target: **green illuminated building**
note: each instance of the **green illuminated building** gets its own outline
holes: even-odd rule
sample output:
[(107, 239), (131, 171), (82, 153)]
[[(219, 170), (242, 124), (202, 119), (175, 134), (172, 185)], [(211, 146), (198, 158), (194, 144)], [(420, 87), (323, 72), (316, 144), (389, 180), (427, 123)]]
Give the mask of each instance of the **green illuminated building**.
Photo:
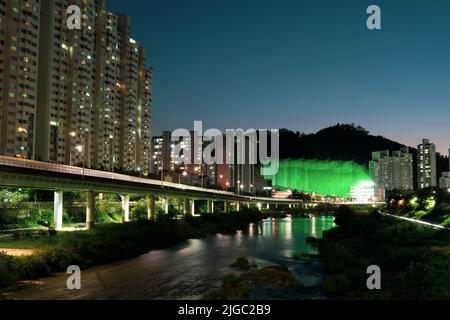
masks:
[(280, 163), (280, 169), (277, 175), (273, 176), (266, 176), (265, 179), (271, 179), (273, 187), (278, 190), (294, 190), (331, 196), (344, 197), (350, 196), (350, 191), (351, 187), (358, 184), (362, 181), (371, 180), (368, 171), (364, 166), (351, 161), (334, 161), (312, 160), (282, 160)]

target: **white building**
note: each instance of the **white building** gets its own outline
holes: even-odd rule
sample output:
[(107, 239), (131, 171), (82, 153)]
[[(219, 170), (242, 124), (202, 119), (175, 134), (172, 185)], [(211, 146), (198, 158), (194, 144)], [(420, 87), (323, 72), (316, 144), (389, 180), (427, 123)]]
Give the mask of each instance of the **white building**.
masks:
[(387, 191), (411, 191), (414, 189), (413, 182), (413, 155), (410, 153), (408, 148), (401, 148), (403, 149), (391, 153), (388, 150), (375, 152), (372, 153), (372, 160), (369, 164), (369, 169), (371, 177), (376, 184)]

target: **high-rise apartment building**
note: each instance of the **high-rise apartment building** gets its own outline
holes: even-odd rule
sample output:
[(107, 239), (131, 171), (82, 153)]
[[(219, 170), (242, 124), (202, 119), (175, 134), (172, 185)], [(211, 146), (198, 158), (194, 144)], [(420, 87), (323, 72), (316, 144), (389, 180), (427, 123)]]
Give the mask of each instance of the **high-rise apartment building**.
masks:
[(408, 148), (403, 148), (400, 150), (392, 152), (386, 150), (384, 151), (372, 152), (372, 160), (369, 164), (369, 168), (370, 174), (374, 182), (380, 187), (387, 191), (411, 191), (414, 189), (413, 180), (413, 155), (410, 153)]
[[(40, 42), (38, 109), (37, 119), (38, 127), (37, 135), (39, 143), (36, 155), (40, 160), (63, 164), (83, 164), (91, 166), (93, 158), (93, 145), (96, 138), (93, 131), (95, 63), (94, 59), (96, 43), (96, 13), (94, 0), (81, 0), (75, 1), (61, 0), (42, 1)], [(80, 6), (82, 17), (81, 30), (69, 30), (66, 23), (67, 19), (67, 8), (71, 5)]]
[[(146, 67), (146, 52), (131, 36), (131, 29), (129, 16), (112, 14), (106, 7), (106, 0), (48, 0), (42, 1), (2, 0), (0, 7), (0, 154), (15, 157), (28, 158), (62, 164), (81, 165), (107, 170), (141, 171), (147, 174), (150, 170), (152, 83), (153, 69)], [(81, 9), (81, 29), (70, 30), (67, 25), (68, 14), (67, 9), (74, 4)]]
[(437, 171), (436, 152), (436, 148), (435, 144), (431, 143), (429, 139), (423, 139), (423, 143), (418, 146), (418, 183), (419, 189), (431, 188), (432, 187), (437, 187)]
[(151, 153), (152, 131), (151, 132), (152, 124), (152, 97), (153, 75), (153, 70), (146, 67), (146, 50), (140, 47), (139, 56), (138, 85), (137, 122), (137, 162), (140, 167), (137, 169), (143, 171), (148, 174), (151, 170)]
[(0, 154), (13, 157), (32, 158), (37, 144), (35, 140), (37, 103), (37, 77), (39, 53), (38, 46), (40, 27), (39, 21), (40, 17), (40, 1), (34, 0), (23, 1), (19, 0), (0, 0)]
[(118, 28), (118, 16), (114, 14), (106, 9), (106, 1), (100, 0), (96, 2), (96, 10), (97, 14), (95, 31), (96, 35), (95, 64), (94, 101), (94, 115), (93, 136), (97, 138), (93, 145), (93, 163), (96, 167), (108, 170), (113, 170), (118, 169), (118, 158), (120, 141), (119, 138), (119, 126), (120, 82), (120, 58)]

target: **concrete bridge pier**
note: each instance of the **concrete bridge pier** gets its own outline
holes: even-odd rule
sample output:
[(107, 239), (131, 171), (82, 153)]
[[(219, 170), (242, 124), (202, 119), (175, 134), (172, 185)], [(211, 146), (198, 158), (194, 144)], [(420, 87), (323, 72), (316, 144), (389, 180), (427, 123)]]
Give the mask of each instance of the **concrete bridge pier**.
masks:
[(55, 229), (58, 230), (62, 230), (63, 226), (63, 191), (56, 191), (54, 194), (54, 221)]
[(86, 213), (86, 228), (89, 230), (93, 229), (95, 224), (95, 195), (94, 191), (89, 191), (87, 194)]
[(130, 196), (128, 195), (123, 195), (122, 197), (121, 195), (122, 202), (123, 218), (123, 222), (129, 222), (130, 220), (130, 206), (129, 208)]
[(240, 208), (241, 206), (239, 201), (237, 202), (236, 203), (236, 211), (239, 212), (240, 212)]
[(147, 198), (147, 212), (148, 220), (153, 221), (155, 220), (155, 196), (151, 195), (150, 194)]
[(208, 213), (214, 213), (214, 202), (210, 199), (208, 199), (207, 202)]
[(185, 215), (190, 214), (190, 209), (191, 211), (190, 204), (190, 200), (187, 198), (186, 197), (183, 201), (183, 214)]
[(224, 213), (229, 213), (229, 203), (226, 201), (224, 201)]
[(193, 215), (197, 214), (195, 212), (195, 201), (193, 198), (191, 201), (191, 215), (195, 216)]
[(167, 215), (169, 212), (169, 199), (167, 198), (163, 198), (162, 201), (162, 206), (165, 214)]
[(270, 210), (270, 205), (268, 202), (266, 205), (266, 210)]

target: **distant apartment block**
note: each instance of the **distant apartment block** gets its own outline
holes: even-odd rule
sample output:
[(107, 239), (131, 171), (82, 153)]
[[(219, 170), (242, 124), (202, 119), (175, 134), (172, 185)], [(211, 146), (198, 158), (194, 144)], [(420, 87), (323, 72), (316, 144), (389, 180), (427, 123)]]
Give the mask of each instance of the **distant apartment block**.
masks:
[(439, 183), (440, 188), (444, 190), (450, 191), (450, 148), (449, 151), (449, 172), (443, 172), (440, 178)]
[(413, 155), (410, 153), (408, 148), (403, 148), (400, 150), (391, 152), (386, 150), (372, 153), (372, 160), (369, 164), (369, 172), (374, 182), (380, 187), (384, 188), (385, 191), (411, 191), (414, 189), (413, 180)]
[(437, 187), (437, 172), (436, 151), (436, 147), (434, 143), (431, 143), (429, 139), (423, 139), (423, 143), (418, 146), (418, 183), (419, 189), (423, 189), (428, 188)]
[(156, 175), (157, 174), (161, 174), (161, 172), (167, 172), (175, 169), (174, 164), (172, 160), (173, 156), (173, 149), (171, 139), (171, 131), (164, 131), (161, 136), (157, 136), (153, 137), (152, 142), (152, 168), (151, 172)]
[[(3, 0), (0, 4), (0, 68), (4, 68), (0, 73), (0, 155), (40, 160), (60, 164), (81, 165), (107, 170), (141, 171), (147, 174), (150, 170), (151, 150), (152, 69), (147, 67), (145, 51), (131, 36), (130, 20), (127, 16), (114, 14), (106, 9), (106, 0), (47, 0), (43, 1)], [(82, 12), (81, 30), (69, 30), (66, 25), (67, 17), (66, 9), (71, 5), (78, 5)]]
[(449, 190), (450, 192), (450, 172), (443, 172), (441, 177), (440, 180), (440, 188), (444, 190)]
[[(223, 164), (206, 165), (203, 161), (203, 153), (205, 148), (212, 142), (204, 137), (197, 137), (194, 131), (190, 131), (190, 140), (179, 140), (183, 149), (183, 158), (185, 161), (176, 159), (174, 152), (176, 142), (172, 142), (171, 132), (166, 131), (160, 136), (153, 137), (152, 148), (152, 174), (162, 176), (175, 182), (180, 181), (184, 183), (218, 187), (224, 190), (230, 190), (241, 193), (252, 194), (262, 191), (265, 185), (265, 180), (261, 175), (259, 166), (251, 163), (250, 162), (251, 153), (256, 151), (251, 149), (248, 140), (245, 145), (244, 152), (245, 164), (237, 164), (237, 148), (235, 145), (235, 164), (226, 164), (227, 150), (224, 136)], [(202, 139), (202, 143), (196, 145), (194, 138)]]

